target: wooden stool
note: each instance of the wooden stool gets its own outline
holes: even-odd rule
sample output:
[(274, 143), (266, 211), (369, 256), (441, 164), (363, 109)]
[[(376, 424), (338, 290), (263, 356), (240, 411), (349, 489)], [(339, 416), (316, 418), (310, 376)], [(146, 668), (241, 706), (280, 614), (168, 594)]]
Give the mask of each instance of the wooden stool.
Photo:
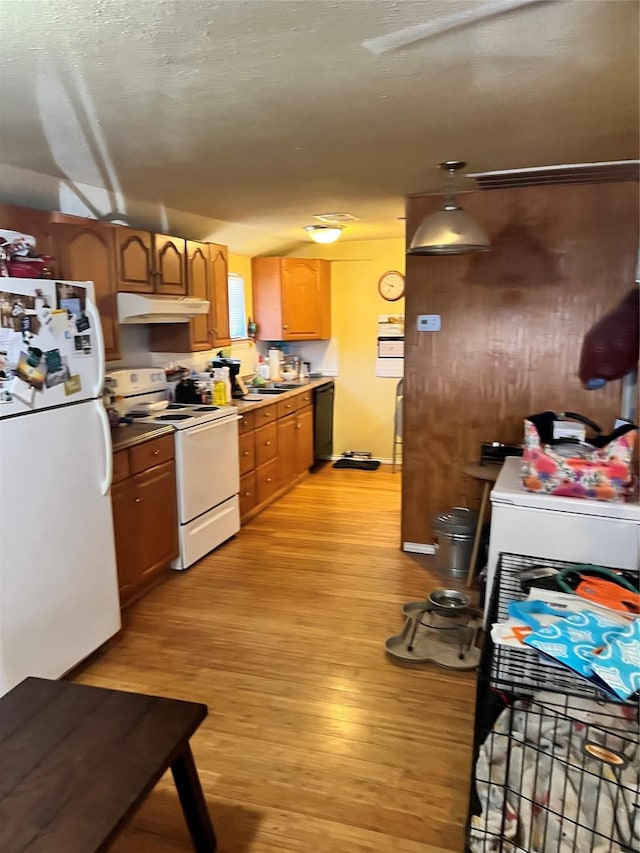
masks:
[(188, 740), (207, 715), (207, 705), (39, 678), (27, 678), (0, 700), (0, 851), (39, 853), (93, 853), (104, 850), (167, 769), (171, 769), (195, 850), (199, 853), (210, 853), (216, 849), (216, 841)]
[(484, 465), (480, 465), (476, 463), (470, 463), (464, 467), (464, 473), (478, 480), (483, 480), (483, 490), (474, 540), (473, 548), (470, 561), (466, 583), (467, 588), (471, 586), (473, 582), (479, 550), (483, 525), (485, 520), (489, 499), (489, 495), (492, 485), (496, 481), (501, 469), (501, 464), (488, 463)]

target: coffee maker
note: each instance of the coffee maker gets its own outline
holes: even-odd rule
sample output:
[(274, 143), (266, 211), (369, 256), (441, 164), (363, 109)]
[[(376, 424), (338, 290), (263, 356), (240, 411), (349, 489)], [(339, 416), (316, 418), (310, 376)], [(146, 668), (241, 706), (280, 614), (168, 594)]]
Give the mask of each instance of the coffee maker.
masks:
[(211, 368), (221, 368), (225, 367), (229, 368), (229, 376), (231, 384), (232, 394), (232, 399), (240, 399), (244, 397), (247, 392), (247, 389), (239, 375), (242, 362), (238, 359), (226, 358), (219, 355), (211, 361)]

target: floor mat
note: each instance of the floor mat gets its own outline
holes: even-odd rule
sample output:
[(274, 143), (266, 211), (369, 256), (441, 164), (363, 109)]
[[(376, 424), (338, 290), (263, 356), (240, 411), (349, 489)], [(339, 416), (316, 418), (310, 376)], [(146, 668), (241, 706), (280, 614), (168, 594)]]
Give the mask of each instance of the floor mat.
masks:
[(477, 668), (480, 657), (480, 651), (474, 644), (482, 623), (480, 618), (470, 617), (467, 622), (463, 645), (453, 631), (441, 630), (451, 623), (447, 618), (436, 619), (434, 624), (438, 626), (437, 631), (419, 623), (414, 638), (412, 651), (408, 650), (408, 643), (416, 619), (421, 617), (425, 601), (407, 602), (402, 608), (406, 618), (401, 634), (390, 637), (384, 642), (387, 653), (397, 660), (407, 663), (431, 663), (451, 669), (467, 670)]
[(340, 459), (333, 464), (333, 468), (349, 468), (367, 470), (377, 470), (381, 463), (377, 460)]

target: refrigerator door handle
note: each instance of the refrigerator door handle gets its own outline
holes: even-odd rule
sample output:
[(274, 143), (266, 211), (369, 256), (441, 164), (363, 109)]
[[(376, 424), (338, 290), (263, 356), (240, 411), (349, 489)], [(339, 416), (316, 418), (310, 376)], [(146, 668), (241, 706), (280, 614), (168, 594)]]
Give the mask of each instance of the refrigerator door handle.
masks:
[(100, 487), (101, 494), (105, 496), (108, 494), (112, 483), (113, 471), (113, 461), (110, 422), (105, 408), (101, 401), (96, 401), (98, 416), (103, 428), (104, 449), (105, 461), (104, 467), (105, 471), (105, 475)]
[(86, 303), (86, 310), (90, 317), (91, 324), (96, 340), (96, 348), (98, 359), (98, 369), (97, 386), (92, 396), (97, 397), (101, 397), (104, 390), (106, 366), (105, 357), (105, 349), (101, 323), (95, 303), (91, 299), (87, 298)]

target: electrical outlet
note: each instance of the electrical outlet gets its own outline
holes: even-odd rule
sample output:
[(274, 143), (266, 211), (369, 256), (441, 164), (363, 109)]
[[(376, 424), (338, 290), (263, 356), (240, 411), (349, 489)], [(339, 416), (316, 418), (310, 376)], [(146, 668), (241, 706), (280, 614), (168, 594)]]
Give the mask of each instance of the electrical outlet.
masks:
[(440, 331), (441, 327), (441, 315), (417, 315), (417, 330), (420, 331), (432, 331), (430, 332)]

